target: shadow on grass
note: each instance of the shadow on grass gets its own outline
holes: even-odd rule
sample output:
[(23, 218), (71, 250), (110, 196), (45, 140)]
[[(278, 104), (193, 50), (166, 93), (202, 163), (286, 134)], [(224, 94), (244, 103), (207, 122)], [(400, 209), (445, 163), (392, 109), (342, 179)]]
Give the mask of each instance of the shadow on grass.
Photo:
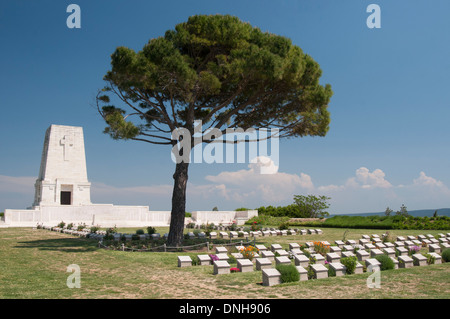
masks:
[(90, 252), (95, 251), (99, 249), (96, 241), (89, 240), (77, 238), (62, 238), (58, 239), (48, 239), (42, 240), (26, 241), (18, 242), (19, 245), (14, 248), (36, 248), (40, 250), (54, 251), (58, 251), (70, 253), (79, 252)]

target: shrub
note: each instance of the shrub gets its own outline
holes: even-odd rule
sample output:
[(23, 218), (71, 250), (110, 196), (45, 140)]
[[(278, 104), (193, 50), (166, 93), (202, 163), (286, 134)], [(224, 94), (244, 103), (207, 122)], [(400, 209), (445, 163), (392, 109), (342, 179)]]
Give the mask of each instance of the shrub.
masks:
[(144, 234), (144, 230), (142, 229), (138, 229), (137, 231), (136, 229), (136, 234), (139, 235), (143, 235)]
[(278, 217), (267, 215), (260, 215), (253, 217), (245, 222), (246, 225), (250, 225), (254, 223), (255, 222), (261, 225), (271, 226), (275, 226), (278, 227), (281, 223), (289, 221), (290, 217)]
[(62, 220), (57, 226), (57, 227), (62, 228), (64, 228), (65, 224), (66, 225)]
[(436, 263), (435, 262), (435, 257), (432, 255), (428, 254), (424, 254), (424, 257), (428, 258), (427, 259), (427, 263), (428, 265)]
[(228, 262), (230, 264), (236, 264), (237, 262), (236, 258), (232, 255), (227, 256), (229, 257)]
[(334, 269), (327, 264), (327, 263), (326, 261), (325, 266), (328, 270), (328, 276), (330, 277), (334, 277), (336, 276), (336, 272), (335, 269)]
[(442, 255), (442, 259), (446, 262), (450, 262), (450, 248), (447, 248), (443, 250)]
[(192, 217), (192, 214), (189, 212), (185, 212), (185, 217), (187, 218)]
[(256, 231), (261, 230), (261, 225), (259, 225), (256, 221), (251, 224), (251, 229), (252, 231)]
[(395, 266), (393, 261), (389, 256), (385, 255), (379, 255), (374, 258), (377, 260), (381, 263), (380, 268), (380, 270), (387, 270), (394, 269)]
[(149, 226), (148, 228), (147, 226), (147, 233), (150, 235), (154, 234), (155, 232), (156, 234), (156, 229), (153, 227)]
[(356, 267), (357, 261), (357, 257), (355, 256), (351, 256), (353, 257), (347, 257), (341, 258), (341, 262), (346, 268), (346, 273), (349, 274), (354, 274)]
[(299, 281), (300, 277), (300, 275), (297, 269), (293, 264), (289, 265), (286, 265), (280, 264), (276, 266), (276, 269), (280, 272), (281, 276), (281, 281), (282, 283), (293, 282)]
[(98, 226), (91, 226), (90, 229), (90, 233), (96, 233), (99, 229), (100, 231), (100, 227)]
[(73, 223), (69, 223), (67, 226), (67, 229), (71, 230), (73, 228), (74, 224)]
[(282, 222), (279, 226), (279, 230), (288, 230), (289, 228), (289, 222), (285, 221), (287, 222)]
[(106, 233), (113, 234), (117, 233), (117, 228), (115, 227), (109, 227), (111, 228), (107, 228)]

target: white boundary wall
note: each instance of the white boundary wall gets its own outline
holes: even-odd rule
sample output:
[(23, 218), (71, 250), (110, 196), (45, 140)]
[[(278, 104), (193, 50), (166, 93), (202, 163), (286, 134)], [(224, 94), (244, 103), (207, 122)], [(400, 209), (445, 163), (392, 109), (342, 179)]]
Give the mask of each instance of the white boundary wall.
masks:
[(89, 205), (85, 206), (45, 206), (34, 209), (26, 210), (13, 210), (9, 209), (5, 210), (5, 217), (4, 226), (9, 227), (35, 227), (38, 223), (50, 226), (55, 226), (62, 221), (69, 223), (79, 224), (84, 223), (87, 225), (99, 225), (102, 227), (111, 227), (115, 226), (119, 227), (160, 226), (167, 226), (170, 222), (170, 211), (149, 211), (148, 206), (126, 206), (104, 205)]
[[(135, 227), (158, 226), (169, 226), (171, 213), (170, 211), (149, 211), (149, 206), (118, 206), (110, 204), (92, 204), (94, 205), (72, 206), (46, 206), (36, 207), (35, 209), (21, 210), (5, 209), (5, 220), (0, 227), (35, 227), (38, 223), (50, 226), (55, 226), (62, 221), (66, 223), (93, 225), (98, 225), (102, 227)], [(248, 211), (193, 211), (191, 221), (197, 224), (203, 224), (210, 223), (227, 225), (235, 221), (241, 226), (246, 220), (258, 215), (257, 209)]]
[(249, 210), (247, 211), (192, 211), (192, 217), (193, 221), (197, 224), (202, 224), (213, 223), (216, 225), (221, 224), (228, 225), (236, 221), (237, 225), (243, 225), (245, 221), (255, 216), (258, 216), (258, 210)]

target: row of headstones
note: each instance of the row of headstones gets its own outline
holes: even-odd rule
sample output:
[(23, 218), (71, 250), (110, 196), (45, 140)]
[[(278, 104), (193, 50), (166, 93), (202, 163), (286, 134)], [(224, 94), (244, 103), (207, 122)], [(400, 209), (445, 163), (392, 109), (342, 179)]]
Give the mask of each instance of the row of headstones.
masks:
[[(246, 237), (275, 236), (283, 236), (301, 234), (299, 235), (314, 234), (323, 234), (322, 230), (318, 229), (297, 229), (281, 230), (270, 228), (272, 229), (267, 229), (256, 231), (249, 231), (251, 232), (242, 231), (216, 232), (210, 232), (209, 237), (212, 239), (221, 238), (225, 239), (229, 239), (242, 237)], [(201, 232), (197, 234), (199, 238), (205, 238), (207, 233)], [(196, 238), (196, 234), (192, 232), (188, 232), (188, 236), (191, 238)]]
[[(375, 234), (371, 236), (363, 234), (361, 239), (359, 239), (358, 243), (354, 240), (348, 240), (345, 242), (338, 240), (334, 241), (336, 246), (330, 246), (330, 252), (339, 252), (343, 248), (348, 251), (351, 250), (349, 246), (353, 247), (353, 249), (365, 249), (369, 250), (378, 249), (396, 249), (399, 253), (401, 255), (407, 254), (409, 249), (415, 246), (419, 247), (426, 246), (430, 252), (440, 252), (441, 249), (450, 248), (450, 233), (445, 234), (438, 234), (439, 238), (437, 240), (432, 234), (413, 236), (411, 235), (406, 237), (402, 236), (397, 236), (395, 243), (388, 242), (384, 242), (379, 236)], [(313, 243), (306, 243), (306, 245), (313, 246)], [(329, 245), (326, 241), (325, 243)]]
[[(161, 239), (161, 235), (160, 233), (146, 234), (130, 234), (114, 233), (113, 236), (114, 241), (121, 241), (123, 237), (124, 239), (125, 237), (125, 241), (132, 241), (133, 237), (137, 238), (142, 241), (152, 239), (152, 240), (156, 240)], [(162, 236), (165, 239), (169, 238), (168, 237), (168, 233), (167, 233)]]
[[(346, 274), (346, 268), (340, 261), (341, 258), (355, 256), (354, 252), (355, 248), (354, 241), (350, 240), (346, 244), (342, 242), (342, 252), (341, 247), (335, 246), (330, 246), (333, 250), (324, 257), (320, 254), (310, 254), (315, 263), (310, 265), (311, 259), (305, 255), (297, 243), (289, 243), (290, 252), (285, 251), (279, 244), (272, 244), (270, 251), (263, 245), (256, 245), (262, 257), (257, 254), (253, 260), (256, 264), (256, 270), (262, 270), (263, 278), (263, 285), (271, 286), (280, 283), (281, 274), (273, 266), (274, 261), (276, 265), (281, 264), (292, 264), (291, 259), (293, 259), (296, 267), (300, 275), (300, 280), (308, 280), (307, 269), (310, 266), (314, 274), (314, 278), (318, 279), (328, 277), (328, 268), (324, 267), (326, 262), (338, 277)], [(420, 254), (415, 254), (410, 258), (400, 245), (398, 260), (394, 257), (396, 256), (394, 249), (388, 247), (381, 250), (375, 248), (369, 249), (370, 253), (362, 249), (356, 250), (356, 256), (359, 261), (356, 265), (355, 274), (363, 273), (363, 266), (360, 262), (364, 262), (367, 268), (372, 269), (380, 266), (380, 263), (375, 257), (382, 254), (388, 255), (394, 263), (395, 268), (409, 268), (414, 266), (422, 266), (427, 265), (427, 258)], [(214, 274), (225, 274), (230, 273), (230, 266), (228, 262), (229, 258), (225, 247), (216, 247), (215, 261), (208, 255), (198, 255), (199, 265), (214, 265)], [(237, 259), (237, 267), (240, 272), (244, 272), (253, 271), (253, 262), (243, 258), (242, 254), (236, 253), (231, 254)], [(192, 259), (188, 256), (178, 256), (178, 267), (192, 266)], [(430, 247), (430, 253), (435, 259), (435, 263), (438, 264), (442, 262), (442, 257), (437, 253), (440, 253), (440, 247)], [(307, 243), (308, 248), (312, 253), (314, 248)], [(236, 246), (238, 250), (244, 247)], [(325, 240), (324, 245), (330, 244)]]
[[(237, 259), (237, 269), (241, 272), (252, 272), (256, 268), (257, 271), (262, 271), (263, 281), (263, 285), (269, 286), (280, 283), (281, 274), (272, 266), (282, 264), (291, 265), (293, 261), (287, 256), (290, 255), (277, 244), (273, 244), (270, 251), (263, 245), (256, 245), (261, 254), (261, 258), (258, 253), (252, 261), (243, 257), (240, 253), (231, 253)], [(229, 258), (225, 247), (216, 247), (216, 251), (215, 260), (212, 259), (210, 255), (197, 255), (199, 265), (209, 265), (213, 264), (213, 275), (230, 274), (230, 265), (228, 262)], [(300, 275), (300, 281), (308, 280), (307, 268), (311, 260), (303, 254), (300, 254), (301, 250), (299, 245), (291, 242), (290, 247), (296, 268)], [(316, 258), (316, 264), (310, 265), (314, 273), (314, 278), (321, 278), (328, 277), (328, 271), (321, 259)], [(178, 267), (187, 267), (192, 265), (192, 260), (190, 256), (178, 256)], [(335, 272), (337, 276), (345, 275), (345, 267), (336, 263), (330, 263), (330, 267), (334, 267)], [(363, 267), (360, 263), (355, 272), (356, 273), (363, 273)], [(239, 251), (244, 247), (236, 246)]]
[(44, 225), (40, 228), (47, 230), (63, 233), (67, 234), (76, 235), (82, 237), (98, 238), (102, 238), (106, 233), (105, 231), (101, 231), (99, 230), (95, 232), (91, 232), (90, 228), (84, 228), (81, 230), (69, 229), (65, 227), (61, 228), (62, 227), (56, 227), (46, 226)]

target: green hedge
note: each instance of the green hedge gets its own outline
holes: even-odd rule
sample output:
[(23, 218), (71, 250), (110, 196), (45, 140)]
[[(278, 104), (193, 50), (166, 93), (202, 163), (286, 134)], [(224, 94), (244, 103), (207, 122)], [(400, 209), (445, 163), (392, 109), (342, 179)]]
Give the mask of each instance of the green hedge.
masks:
[(245, 222), (246, 225), (250, 225), (254, 223), (255, 222), (259, 224), (260, 225), (273, 226), (277, 226), (277, 227), (281, 224), (286, 223), (291, 218), (287, 217), (274, 217), (266, 215), (261, 215), (257, 214), (259, 215), (250, 219)]
[(262, 215), (274, 217), (280, 217), (301, 218), (306, 216), (302, 216), (299, 206), (295, 204), (290, 204), (292, 205), (284, 206), (277, 206), (279, 207), (270, 206), (264, 207), (264, 206), (257, 208), (258, 212), (258, 215)]

